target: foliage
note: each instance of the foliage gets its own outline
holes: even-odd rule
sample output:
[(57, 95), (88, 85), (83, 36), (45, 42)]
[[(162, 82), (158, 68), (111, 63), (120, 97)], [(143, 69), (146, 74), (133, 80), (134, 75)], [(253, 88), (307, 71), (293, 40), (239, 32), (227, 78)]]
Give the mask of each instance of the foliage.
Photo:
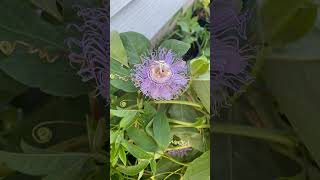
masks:
[(69, 51), (64, 42), (70, 35), (66, 30), (67, 25), (77, 20), (76, 11), (71, 7), (77, 2), (94, 8), (102, 5), (96, 1), (84, 2), (69, 0), (65, 1), (55, 0), (29, 0), (25, 1), (11, 0), (1, 1), (0, 10), (0, 94), (0, 175), (1, 179), (33, 179), (55, 180), (92, 179), (106, 179), (106, 174), (107, 155), (105, 146), (106, 138), (105, 104), (101, 97), (96, 97), (94, 83), (84, 83), (78, 75), (76, 70), (70, 65), (67, 55)]
[[(134, 65), (141, 62), (141, 57), (152, 50), (149, 40), (142, 35), (134, 32), (127, 32), (121, 33), (111, 32), (111, 39), (121, 39), (121, 42), (117, 40), (115, 45), (111, 45), (111, 50), (116, 58), (111, 58), (111, 84), (114, 89), (111, 93), (110, 126), (110, 147), (111, 179), (181, 179), (179, 178), (192, 179), (194, 170), (203, 172), (197, 176), (201, 179), (207, 179), (210, 177), (209, 148), (209, 136), (210, 100), (209, 96), (210, 88), (209, 72), (210, 68), (210, 63), (209, 56), (195, 54), (195, 59), (186, 57), (187, 52), (192, 52), (192, 44), (198, 39), (189, 40), (198, 36), (198, 35), (208, 31), (201, 27), (195, 17), (192, 21), (193, 24), (177, 25), (178, 29), (182, 26), (188, 30), (179, 38), (175, 38), (178, 32), (175, 32), (162, 41), (159, 46), (173, 51), (178, 57), (182, 57), (188, 64), (188, 69), (191, 79), (189, 87), (178, 99), (162, 101), (145, 97), (139, 90), (134, 87), (130, 75), (130, 69), (134, 69)], [(182, 15), (181, 18), (188, 22), (191, 17), (187, 15)], [(201, 41), (209, 42), (209, 36), (202, 36)], [(203, 162), (201, 159), (207, 159)]]
[(231, 179), (292, 180), (297, 179), (301, 180), (314, 179), (319, 179), (319, 145), (317, 141), (319, 134), (314, 130), (318, 124), (316, 119), (319, 117), (317, 107), (318, 88), (315, 80), (318, 72), (317, 66), (318, 54), (316, 49), (319, 38), (319, 31), (316, 20), (318, 8), (314, 1), (309, 0), (303, 1), (298, 0), (290, 1), (263, 0), (256, 4), (252, 1), (241, 1), (236, 8), (243, 12), (248, 8), (255, 8), (258, 14), (249, 30), (250, 34), (255, 31), (261, 44), (257, 58), (258, 63), (254, 71), (256, 82), (242, 89), (246, 90), (234, 100), (231, 108), (222, 110), (219, 116), (215, 117), (212, 129), (215, 137), (214, 144), (216, 149), (213, 155), (217, 159), (212, 163), (215, 168), (214, 179)]

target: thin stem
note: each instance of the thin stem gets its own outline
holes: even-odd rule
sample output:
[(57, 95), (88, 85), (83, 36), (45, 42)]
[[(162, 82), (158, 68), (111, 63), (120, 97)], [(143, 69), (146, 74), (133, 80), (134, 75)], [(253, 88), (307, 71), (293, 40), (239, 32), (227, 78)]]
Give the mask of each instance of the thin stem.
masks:
[(182, 170), (182, 168), (177, 169), (176, 171), (172, 172), (163, 172), (155, 175), (149, 178), (154, 178), (161, 175), (168, 174), (172, 174), (170, 173), (181, 175), (181, 173), (176, 173), (180, 170)]
[(202, 125), (194, 127), (194, 126), (179, 125), (172, 125), (171, 127), (175, 128), (179, 128), (192, 127), (197, 129), (210, 128), (210, 125)]
[(174, 174), (177, 174), (181, 176), (183, 175), (180, 173), (176, 173), (182, 169), (183, 168), (180, 168), (176, 170), (177, 171), (172, 172), (165, 177), (164, 180), (168, 179), (168, 178)]
[(291, 147), (293, 147), (297, 146), (297, 141), (294, 137), (275, 130), (261, 128), (257, 128), (248, 126), (240, 125), (225, 124), (219, 123), (220, 124), (214, 123), (211, 128), (214, 133), (223, 134), (235, 135), (239, 136), (243, 136), (252, 138), (261, 139), (268, 141), (274, 142), (280, 144)]
[(202, 128), (210, 128), (210, 125), (209, 124), (205, 124), (199, 125), (195, 124), (198, 122), (194, 123), (186, 122), (173, 119), (169, 119), (167, 120), (171, 123), (179, 124), (177, 125), (173, 125), (170, 127), (180, 128), (187, 127), (191, 127), (199, 129)]
[(189, 164), (186, 164), (178, 161), (168, 156), (164, 155), (161, 156), (171, 161), (176, 163), (177, 164), (185, 166), (189, 166)]
[(155, 104), (176, 104), (187, 105), (195, 107), (201, 109), (202, 107), (202, 106), (196, 103), (191, 102), (187, 101), (176, 101), (172, 100), (170, 101), (166, 101), (162, 100), (164, 101), (154, 101)]

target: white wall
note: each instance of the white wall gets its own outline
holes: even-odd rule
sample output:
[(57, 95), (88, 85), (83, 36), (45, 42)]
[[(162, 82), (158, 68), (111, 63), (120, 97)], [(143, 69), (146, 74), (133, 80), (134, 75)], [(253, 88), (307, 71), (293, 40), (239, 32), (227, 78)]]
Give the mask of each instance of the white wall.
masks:
[(111, 30), (115, 30), (119, 32), (134, 31), (138, 32), (144, 35), (151, 40), (181, 8), (194, 1), (195, 0), (111, 0), (110, 7), (110, 13), (111, 19), (110, 26)]

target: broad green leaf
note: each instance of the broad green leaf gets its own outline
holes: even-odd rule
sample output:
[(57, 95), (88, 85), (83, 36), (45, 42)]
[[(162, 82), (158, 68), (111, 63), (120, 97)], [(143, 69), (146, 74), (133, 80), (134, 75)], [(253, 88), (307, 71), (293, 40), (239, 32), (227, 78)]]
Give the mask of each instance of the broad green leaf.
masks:
[(186, 43), (185, 42), (173, 39), (168, 39), (170, 40), (166, 40), (159, 46), (165, 48), (169, 50), (172, 50), (178, 57), (182, 57), (183, 55), (187, 53), (187, 52), (190, 48), (191, 47), (190, 44)]
[[(77, 96), (81, 94), (85, 94), (90, 91), (88, 85), (82, 82), (80, 77), (76, 74), (76, 70), (71, 67), (67, 58), (63, 55), (66, 48), (63, 41), (66, 39), (65, 26), (63, 25), (53, 25), (43, 20), (36, 12), (29, 1), (7, 0), (3, 0), (0, 9), (0, 41), (7, 41), (11, 43), (16, 42), (15, 49), (10, 55), (4, 56), (0, 51), (0, 69), (17, 81), (30, 87), (38, 88), (47, 93), (58, 96)], [(32, 48), (34, 50), (41, 50), (49, 55), (49, 58), (40, 59), (39, 52), (32, 54), (28, 51)], [(52, 60), (57, 57), (53, 63), (47, 62)], [(15, 13), (17, 12), (24, 12), (22, 13)]]
[(63, 22), (63, 17), (59, 11), (57, 7), (57, 0), (31, 0), (32, 3), (36, 6), (40, 8), (48, 13), (54, 17), (61, 22), (62, 20)]
[(115, 142), (118, 135), (119, 134), (118, 131), (116, 131), (110, 130), (110, 144), (113, 144)]
[(157, 175), (159, 176), (155, 176), (160, 179), (164, 179), (167, 175), (166, 174), (160, 175), (159, 174), (167, 172), (173, 172), (180, 168), (182, 166), (180, 165), (175, 163), (167, 159), (163, 158), (162, 158), (158, 160), (157, 163), (156, 167), (157, 167), (156, 175)]
[(137, 89), (133, 84), (131, 80), (126, 81), (120, 80), (110, 80), (110, 84), (114, 87), (118, 89), (120, 89), (126, 92), (137, 92)]
[(115, 144), (111, 144), (110, 151), (110, 162), (111, 166), (115, 166), (117, 163), (119, 158), (118, 154), (119, 155), (118, 147), (117, 149)]
[(154, 155), (145, 151), (139, 147), (133, 144), (126, 142), (128, 141), (123, 141), (122, 144), (124, 148), (126, 148), (127, 151), (131, 154), (138, 159), (149, 159), (153, 158)]
[(153, 174), (154, 176), (156, 174), (157, 170), (157, 164), (155, 159), (152, 159), (150, 163), (150, 167)]
[(192, 87), (195, 91), (197, 95), (201, 101), (203, 105), (208, 112), (210, 112), (210, 73), (208, 70), (208, 72), (202, 75), (195, 79), (193, 79), (192, 83)]
[(153, 136), (156, 141), (161, 149), (163, 149), (163, 150), (167, 148), (171, 140), (170, 129), (169, 123), (167, 118), (164, 112), (158, 112), (160, 113), (156, 114), (153, 120)]
[(209, 67), (210, 63), (207, 57), (203, 56), (196, 58), (191, 60), (190, 63), (190, 65), (191, 75), (196, 77), (205, 73), (209, 70)]
[(137, 92), (137, 88), (136, 88), (131, 80), (131, 78), (129, 70), (121, 65), (121, 64), (115, 61), (111, 60), (110, 71), (110, 84), (114, 87), (118, 89), (120, 89), (126, 92)]
[[(63, 169), (59, 169), (42, 178), (42, 180), (58, 180), (56, 179), (63, 180), (78, 180), (83, 178), (88, 174), (91, 172), (87, 170), (87, 167), (84, 171), (83, 167), (87, 161), (79, 161), (77, 162), (76, 162)], [(92, 166), (96, 165), (92, 163), (91, 166)], [(86, 174), (84, 173), (88, 173)]]
[(123, 44), (126, 50), (129, 64), (132, 65), (136, 64), (141, 63), (140, 56), (147, 52), (149, 49), (151, 45), (149, 40), (143, 35), (136, 32), (123, 32), (125, 33), (120, 33), (120, 36)]
[(129, 127), (136, 119), (137, 118), (135, 118), (138, 111), (136, 110), (110, 110), (110, 114), (118, 117), (122, 117), (121, 121), (120, 122), (120, 127), (125, 129)]
[(302, 39), (283, 48), (276, 51), (268, 57), (266, 57), (266, 65), (263, 73), (267, 86), (278, 101), (281, 111), (285, 114), (297, 133), (308, 149), (319, 166), (320, 164), (320, 146), (319, 144), (320, 132), (311, 130), (320, 125), (319, 122), (320, 113), (319, 109), (320, 95), (319, 77), (320, 59), (319, 46), (320, 34), (320, 30), (315, 30)]
[(120, 146), (119, 150), (119, 154), (120, 160), (124, 163), (122, 164), (127, 165), (127, 159), (125, 151), (123, 147), (121, 146)]
[(110, 113), (112, 115), (118, 117), (125, 117), (130, 115), (135, 114), (139, 111), (135, 110), (128, 110), (124, 109), (112, 110), (111, 108)]
[(26, 174), (38, 176), (44, 176), (54, 172), (60, 171), (64, 171), (66, 169), (70, 168), (72, 165), (77, 164), (81, 166), (88, 160), (90, 159), (90, 155), (82, 153), (74, 153), (52, 154), (33, 154), (15, 153), (0, 151), (0, 162), (5, 163), (7, 167)]
[(113, 59), (124, 65), (128, 67), (128, 63), (127, 54), (120, 37), (119, 33), (115, 31), (112, 31), (110, 34), (110, 60), (114, 60)]
[(194, 122), (197, 117), (197, 113), (196, 112), (193, 108), (192, 106), (183, 105), (179, 104), (174, 104), (170, 106), (168, 110), (169, 117), (172, 119), (183, 121), (192, 122)]
[(180, 138), (180, 139), (184, 141), (189, 142), (190, 146), (193, 148), (198, 150), (202, 152), (205, 151), (206, 147), (206, 145), (203, 138), (203, 135), (198, 132), (199, 131), (193, 128), (174, 128), (171, 130), (171, 134), (176, 136)]
[(149, 163), (149, 160), (141, 160), (137, 165), (131, 166), (121, 166), (121, 165), (118, 167), (116, 169), (124, 174), (131, 176), (137, 175), (141, 171), (147, 167)]
[(141, 122), (142, 122), (144, 127), (146, 127), (148, 124), (152, 119), (157, 112), (155, 108), (150, 104), (150, 102), (145, 101), (143, 107), (144, 105), (144, 110), (143, 108), (144, 113), (142, 114), (141, 115)]
[(308, 0), (280, 0), (282, 1), (274, 0), (266, 0), (262, 5), (261, 10), (263, 25), (267, 39), (270, 43), (275, 44), (279, 44), (290, 42), (298, 39), (302, 37), (306, 33), (311, 30), (315, 22), (316, 17), (317, 13), (317, 7)]
[(136, 118), (136, 113), (132, 113), (127, 116), (121, 119), (120, 124), (120, 128), (124, 128), (125, 129), (129, 127), (133, 124), (136, 119), (135, 116)]
[(195, 180), (199, 179), (204, 180), (210, 180), (210, 152), (208, 151), (204, 153), (199, 157), (193, 161), (192, 161), (190, 165), (187, 169), (185, 173), (184, 178), (186, 180)]
[(153, 138), (148, 135), (143, 130), (133, 127), (131, 127), (126, 130), (128, 135), (130, 139), (134, 141), (135, 144), (146, 151), (152, 152), (156, 152), (158, 149), (157, 145)]

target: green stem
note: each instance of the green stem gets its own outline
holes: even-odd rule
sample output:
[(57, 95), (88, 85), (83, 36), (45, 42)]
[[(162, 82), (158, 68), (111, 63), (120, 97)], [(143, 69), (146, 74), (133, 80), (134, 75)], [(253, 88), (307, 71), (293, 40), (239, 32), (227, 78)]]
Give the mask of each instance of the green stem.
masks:
[(273, 142), (287, 146), (292, 147), (298, 146), (297, 145), (297, 140), (294, 139), (294, 137), (287, 135), (282, 132), (281, 132), (274, 130), (259, 128), (241, 125), (224, 124), (218, 123), (220, 124), (214, 123), (211, 127), (211, 128), (214, 133), (221, 134), (225, 134), (241, 136), (259, 139), (263, 139), (264, 140)]
[(177, 169), (176, 171), (172, 172), (164, 172), (154, 175), (151, 177), (150, 176), (151, 179), (161, 175), (174, 173), (175, 174), (181, 175), (181, 173), (176, 173), (180, 170), (182, 170), (182, 168)]
[(171, 161), (176, 163), (177, 164), (185, 166), (189, 166), (189, 164), (186, 164), (178, 161), (168, 156), (164, 155), (161, 156)]
[(202, 106), (196, 103), (194, 103), (187, 101), (176, 101), (172, 100), (170, 101), (154, 101), (155, 104), (176, 104), (187, 105), (195, 107), (201, 109), (202, 107)]
[(199, 129), (208, 128), (210, 128), (210, 125), (205, 125), (195, 126), (197, 127), (193, 126), (179, 125), (173, 125), (170, 127), (176, 128), (180, 128), (191, 127)]

